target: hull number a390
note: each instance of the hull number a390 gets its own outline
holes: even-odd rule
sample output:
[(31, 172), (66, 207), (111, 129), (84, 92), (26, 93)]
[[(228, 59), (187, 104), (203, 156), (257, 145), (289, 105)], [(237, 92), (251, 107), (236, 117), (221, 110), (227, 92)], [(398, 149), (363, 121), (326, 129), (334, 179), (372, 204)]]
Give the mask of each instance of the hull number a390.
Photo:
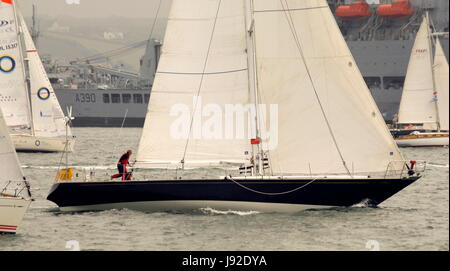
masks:
[(95, 103), (96, 101), (96, 95), (92, 93), (79, 93), (81, 94), (76, 94), (75, 101), (75, 102), (80, 103)]

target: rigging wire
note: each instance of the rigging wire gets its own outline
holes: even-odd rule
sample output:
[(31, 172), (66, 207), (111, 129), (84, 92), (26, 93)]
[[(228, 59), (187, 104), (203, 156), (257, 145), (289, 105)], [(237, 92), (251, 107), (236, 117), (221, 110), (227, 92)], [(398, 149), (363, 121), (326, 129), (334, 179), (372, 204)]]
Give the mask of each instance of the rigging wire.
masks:
[[(125, 122), (126, 121), (129, 110), (128, 108), (127, 108), (123, 118), (122, 123), (120, 128), (118, 137), (117, 138), (121, 139), (122, 132)], [(114, 154), (117, 146), (117, 142), (115, 145), (114, 143), (114, 147), (112, 153), (112, 157), (114, 157)]]
[[(160, 9), (162, 4), (162, 0), (160, 0), (158, 6), (157, 10), (150, 33), (149, 39), (143, 42), (148, 43), (152, 39), (154, 32), (155, 27), (157, 23), (157, 21), (159, 17)], [(118, 138), (120, 138), (122, 133), (123, 128), (128, 114), (129, 109), (127, 108), (123, 119), (119, 134)], [(113, 155), (114, 155), (117, 144), (115, 145), (114, 146)], [(136, 46), (138, 46), (139, 43), (138, 42)]]
[[(308, 76), (310, 80), (312, 86), (318, 103), (323, 116), (337, 151), (346, 170), (349, 175), (352, 176), (341, 151), (338, 144), (337, 140), (335, 136), (328, 118), (325, 112), (324, 106), (322, 104), (318, 93), (308, 66), (306, 63), (306, 58), (304, 54), (302, 46), (300, 42), (290, 10), (287, 1), (285, 0), (280, 0), (283, 9), (285, 14), (292, 33), (297, 47), (301, 56), (303, 62)], [(284, 5), (283, 1), (286, 3)]]
[(143, 41), (139, 41), (123, 47), (115, 49), (105, 52), (93, 55), (88, 57), (82, 58), (76, 62), (83, 62), (87, 61), (92, 62), (103, 59), (117, 56), (127, 54), (128, 51), (142, 47), (148, 44), (152, 39), (157, 22), (162, 4), (162, 0), (160, 0), (157, 9), (156, 15), (153, 22), (149, 37), (148, 39)]
[(141, 47), (145, 46), (148, 42), (148, 40), (143, 40), (145, 41), (141, 41), (133, 43), (124, 47), (119, 48), (109, 51), (97, 54), (87, 57), (79, 59), (75, 62), (84, 62), (88, 61), (91, 62), (107, 58), (125, 54), (131, 50), (140, 48)]
[(222, 0), (219, 0), (219, 1), (214, 21), (212, 32), (210, 38), (207, 52), (205, 60), (203, 67), (203, 72), (202, 70), (200, 82), (196, 97), (196, 101), (192, 112), (189, 130), (188, 138), (186, 142), (184, 150), (183, 157), (181, 161), (182, 167), (183, 170), (184, 168), (184, 163), (187, 152), (187, 150), (189, 143), (189, 138), (191, 134), (193, 125), (194, 117), (196, 110), (198, 105), (199, 97), (202, 87), (206, 70), (211, 49), (217, 22)]
[(271, 196), (275, 196), (289, 194), (297, 191), (302, 189), (320, 179), (321, 178), (316, 178), (305, 184), (294, 189), (287, 191), (280, 192), (276, 193), (272, 193), (264, 192), (252, 189), (242, 184), (241, 184), (232, 178), (232, 176), (228, 176), (224, 178), (231, 181), (241, 187), (251, 192), (264, 195)]
[(159, 17), (160, 7), (161, 9), (162, 0), (160, 0), (158, 6), (155, 18), (151, 29), (150, 34), (148, 41), (150, 41), (152, 39), (156, 24), (157, 24), (157, 21)]

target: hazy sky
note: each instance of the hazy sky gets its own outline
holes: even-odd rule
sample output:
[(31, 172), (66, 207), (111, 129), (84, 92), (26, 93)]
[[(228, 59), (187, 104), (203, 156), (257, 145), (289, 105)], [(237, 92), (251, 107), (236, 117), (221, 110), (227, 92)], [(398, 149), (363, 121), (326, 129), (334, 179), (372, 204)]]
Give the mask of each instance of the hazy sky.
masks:
[(47, 15), (52, 17), (69, 16), (84, 18), (82, 17), (103, 17), (118, 16), (130, 18), (153, 18), (156, 14), (156, 10), (160, 2), (162, 1), (160, 17), (167, 17), (168, 12), (171, 0), (17, 0), (19, 2), (20, 8), (26, 17), (31, 16), (31, 8), (34, 3), (37, 6), (38, 16), (43, 16)]

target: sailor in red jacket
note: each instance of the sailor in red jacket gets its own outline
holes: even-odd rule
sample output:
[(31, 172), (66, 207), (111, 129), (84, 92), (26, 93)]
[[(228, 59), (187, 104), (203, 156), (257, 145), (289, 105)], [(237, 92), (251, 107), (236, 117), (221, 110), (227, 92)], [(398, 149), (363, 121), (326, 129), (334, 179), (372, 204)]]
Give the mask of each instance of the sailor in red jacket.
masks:
[(122, 177), (122, 181), (127, 180), (127, 165), (129, 165), (129, 160), (133, 151), (129, 150), (126, 153), (122, 154), (122, 155), (119, 160), (117, 166), (119, 173), (112, 176), (111, 175), (111, 179)]

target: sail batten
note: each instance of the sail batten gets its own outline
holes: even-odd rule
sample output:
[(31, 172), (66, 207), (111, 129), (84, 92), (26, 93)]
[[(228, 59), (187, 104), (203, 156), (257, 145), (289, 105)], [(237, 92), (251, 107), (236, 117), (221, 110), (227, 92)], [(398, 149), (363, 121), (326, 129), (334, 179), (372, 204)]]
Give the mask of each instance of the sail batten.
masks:
[(241, 68), (243, 69), (228, 70), (224, 71), (219, 71), (201, 72), (197, 73), (193, 72), (187, 72), (163, 71), (159, 71), (156, 73), (163, 74), (169, 74), (188, 75), (213, 75), (220, 74), (233, 73), (246, 71), (249, 69), (245, 68)]
[(321, 6), (306, 8), (292, 8), (276, 9), (254, 10), (255, 13), (272, 12), (284, 12), (301, 11), (306, 11), (316, 9), (327, 9), (330, 7), (327, 5), (323, 6)]

